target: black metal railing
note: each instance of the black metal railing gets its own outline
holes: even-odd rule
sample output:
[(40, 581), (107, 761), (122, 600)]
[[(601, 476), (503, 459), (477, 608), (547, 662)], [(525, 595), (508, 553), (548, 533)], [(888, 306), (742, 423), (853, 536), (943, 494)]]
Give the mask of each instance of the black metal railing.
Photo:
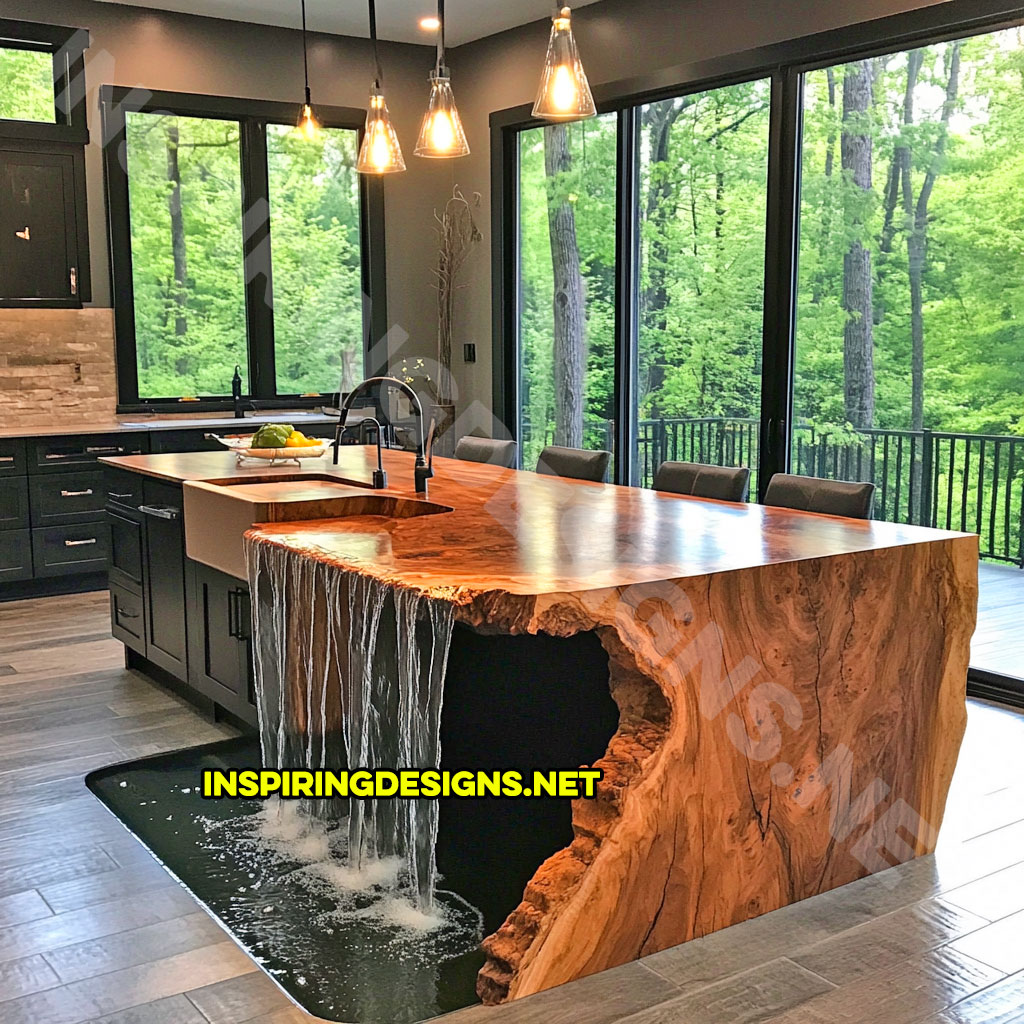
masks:
[[(877, 487), (874, 518), (895, 522), (924, 525), (979, 534), (981, 557), (1024, 567), (1024, 437), (943, 432), (870, 429), (835, 432), (801, 424), (792, 431), (791, 472), (834, 479), (872, 481)], [(640, 485), (651, 486), (656, 468), (665, 460), (687, 461), (728, 466), (748, 466), (752, 471), (751, 494), (758, 493), (759, 421), (748, 418), (670, 418), (642, 420), (638, 423), (637, 466)], [(600, 420), (586, 425), (586, 446), (613, 449), (614, 425)]]

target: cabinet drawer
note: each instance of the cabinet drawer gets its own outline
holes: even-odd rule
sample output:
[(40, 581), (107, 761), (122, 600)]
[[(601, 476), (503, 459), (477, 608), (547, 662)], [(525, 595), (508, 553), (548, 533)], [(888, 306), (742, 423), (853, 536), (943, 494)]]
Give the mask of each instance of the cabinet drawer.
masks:
[(142, 596), (116, 584), (110, 584), (111, 615), (111, 631), (113, 636), (132, 649), (145, 655), (145, 624)]
[(27, 472), (26, 457), (26, 444), (24, 439), (0, 439), (0, 476), (15, 475), (23, 475)]
[(32, 550), (36, 577), (47, 577), (106, 571), (108, 562), (110, 529), (106, 521), (79, 525), (52, 527), (32, 530)]
[(0, 478), (0, 531), (28, 529), (29, 525), (28, 479), (23, 477)]
[(106, 498), (101, 470), (95, 469), (84, 472), (41, 475), (31, 478), (31, 515), (33, 527), (53, 526), (101, 520)]
[(29, 529), (0, 532), (0, 582), (10, 582), (31, 579), (33, 574), (31, 538)]
[(140, 474), (106, 465), (103, 469), (103, 486), (107, 503), (133, 509), (137, 509), (143, 502), (143, 478)]
[[(204, 430), (170, 430), (154, 431), (150, 436), (151, 454), (200, 452), (207, 451), (224, 451), (223, 445), (215, 439), (206, 435), (212, 432), (208, 428)], [(244, 423), (237, 431), (233, 428), (219, 428), (218, 433), (245, 432)]]
[(58, 472), (69, 466), (81, 466), (87, 468), (95, 465), (99, 458), (135, 454), (145, 454), (148, 449), (148, 437), (142, 433), (115, 433), (41, 438), (29, 441), (29, 473)]

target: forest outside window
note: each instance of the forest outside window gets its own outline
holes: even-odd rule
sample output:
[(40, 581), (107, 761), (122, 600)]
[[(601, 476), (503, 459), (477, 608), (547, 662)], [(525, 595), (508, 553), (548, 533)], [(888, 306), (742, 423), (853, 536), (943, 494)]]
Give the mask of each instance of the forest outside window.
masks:
[(45, 50), (18, 48), (0, 45), (0, 119), (56, 124), (53, 57), (51, 53)]
[(367, 330), (364, 326), (364, 200), (355, 164), (358, 148), (357, 114), (342, 112), (312, 141), (296, 134), (287, 105), (163, 94), (131, 108), (129, 95), (104, 89), (107, 167), (117, 323), (120, 403), (121, 408), (196, 399), (212, 405), (225, 402), (237, 364), (247, 400), (285, 399), (311, 404), (351, 387), (363, 377)]

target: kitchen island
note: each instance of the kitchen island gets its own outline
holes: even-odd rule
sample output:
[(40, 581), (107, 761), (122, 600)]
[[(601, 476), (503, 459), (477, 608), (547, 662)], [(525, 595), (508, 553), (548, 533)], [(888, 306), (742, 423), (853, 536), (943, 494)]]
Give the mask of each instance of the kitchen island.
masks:
[[(451, 605), (457, 622), (483, 636), (597, 637), (608, 662), (601, 684), (617, 705), (618, 724), (596, 766), (604, 772), (597, 798), (572, 804), (572, 841), (540, 864), (504, 923), (487, 938), (478, 991), (486, 1003), (515, 998), (626, 962), (827, 890), (933, 850), (965, 722), (965, 683), (977, 601), (977, 538), (971, 535), (673, 496), (439, 459), (424, 514), (368, 514), (359, 501), (376, 461), (372, 448), (343, 448), (338, 468), (315, 462), (310, 468), (237, 466), (231, 453), (124, 457), (107, 461), (119, 469), (185, 488), (186, 536), (190, 493), (276, 478), (337, 485), (318, 518), (251, 525), (245, 543), (303, 565), (365, 577)], [(377, 495), (415, 504), (412, 454), (385, 452), (391, 488)], [(295, 601), (281, 610), (286, 616), (331, 615)], [(478, 688), (486, 692), (488, 668), (481, 664)]]

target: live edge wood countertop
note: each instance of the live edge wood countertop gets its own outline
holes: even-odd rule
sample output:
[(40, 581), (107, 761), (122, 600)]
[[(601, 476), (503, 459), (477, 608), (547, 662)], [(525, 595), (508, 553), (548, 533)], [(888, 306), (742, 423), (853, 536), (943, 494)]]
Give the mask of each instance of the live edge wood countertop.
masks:
[[(690, 577), (779, 563), (960, 539), (967, 548), (977, 543), (974, 536), (912, 526), (852, 520), (749, 504), (737, 504), (664, 494), (644, 489), (587, 483), (440, 458), (434, 460), (436, 476), (429, 483), (429, 501), (453, 508), (450, 513), (392, 520), (374, 516), (264, 525), (250, 534), (316, 559), (366, 572), (388, 582), (463, 600), (483, 590), (524, 595), (570, 592)], [(375, 447), (345, 446), (336, 468), (328, 457), (290, 465), (238, 464), (230, 451), (107, 458), (102, 462), (172, 482), (212, 482), (325, 476), (367, 487), (377, 458)], [(415, 500), (412, 453), (384, 451), (389, 488), (382, 493)]]
[[(365, 574), (452, 603), (458, 621), (483, 633), (570, 635), (594, 631), (608, 654), (608, 687), (621, 712), (618, 727), (596, 767), (604, 773), (595, 799), (572, 802), (573, 841), (541, 864), (503, 925), (486, 939), (477, 992), (488, 1004), (510, 1000), (651, 954), (933, 851), (966, 721), (966, 675), (977, 604), (977, 538), (972, 535), (668, 495), (437, 459), (428, 497), (452, 512), (409, 519), (362, 517), (256, 526), (245, 535), (250, 546), (272, 545), (304, 570), (274, 598), (295, 714), (308, 721), (306, 673), (327, 670), (324, 618), (334, 616), (333, 636), (345, 636), (344, 610), (309, 601), (309, 570)], [(293, 468), (239, 467), (227, 453), (110, 458), (110, 464), (178, 482), (276, 478), (295, 473)], [(376, 449), (343, 448), (337, 470), (325, 459), (300, 471), (366, 485)], [(394, 497), (413, 499), (413, 457), (389, 451), (384, 458)]]

